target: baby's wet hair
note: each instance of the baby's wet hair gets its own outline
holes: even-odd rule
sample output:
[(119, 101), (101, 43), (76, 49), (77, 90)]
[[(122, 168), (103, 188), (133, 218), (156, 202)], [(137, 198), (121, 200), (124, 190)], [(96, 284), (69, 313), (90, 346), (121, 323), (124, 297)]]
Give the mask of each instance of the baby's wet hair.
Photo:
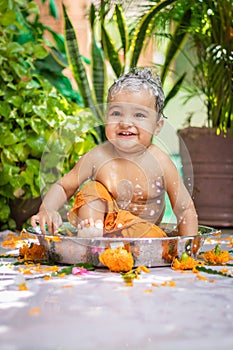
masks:
[(151, 89), (150, 90), (155, 97), (155, 108), (158, 113), (158, 119), (164, 118), (163, 112), (164, 102), (165, 98), (160, 78), (158, 74), (153, 74), (152, 69), (150, 68), (142, 68), (136, 67), (129, 71), (129, 72), (122, 75), (116, 80), (109, 89), (108, 96), (108, 101), (115, 97), (113, 96), (123, 89), (128, 89), (134, 92), (139, 92), (143, 88)]

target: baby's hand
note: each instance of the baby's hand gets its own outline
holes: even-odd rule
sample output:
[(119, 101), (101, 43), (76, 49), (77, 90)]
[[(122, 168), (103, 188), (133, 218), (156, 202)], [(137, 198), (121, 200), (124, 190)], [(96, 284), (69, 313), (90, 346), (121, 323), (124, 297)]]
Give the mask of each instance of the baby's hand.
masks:
[(46, 230), (45, 226), (47, 223), (49, 235), (50, 234), (53, 235), (53, 234), (57, 234), (58, 232), (59, 227), (62, 225), (62, 220), (60, 214), (56, 211), (41, 210), (35, 215), (31, 217), (31, 225), (34, 227), (40, 225), (41, 232), (44, 234), (46, 234)]

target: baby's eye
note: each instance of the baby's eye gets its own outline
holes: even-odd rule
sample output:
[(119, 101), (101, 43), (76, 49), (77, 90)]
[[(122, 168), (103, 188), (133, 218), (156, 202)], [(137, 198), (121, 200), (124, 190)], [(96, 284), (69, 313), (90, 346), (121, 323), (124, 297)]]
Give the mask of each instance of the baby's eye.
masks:
[(116, 117), (121, 116), (121, 112), (116, 110), (112, 111), (111, 111), (110, 115)]
[(138, 113), (135, 114), (135, 117), (140, 118), (142, 119), (146, 117), (143, 113), (138, 112)]

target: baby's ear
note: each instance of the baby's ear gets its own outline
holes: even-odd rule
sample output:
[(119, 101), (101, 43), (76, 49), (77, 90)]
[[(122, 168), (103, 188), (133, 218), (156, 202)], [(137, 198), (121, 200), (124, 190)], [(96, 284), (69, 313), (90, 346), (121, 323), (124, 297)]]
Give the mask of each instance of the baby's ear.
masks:
[(154, 133), (155, 136), (158, 135), (164, 124), (164, 120), (162, 119), (158, 121), (155, 128)]

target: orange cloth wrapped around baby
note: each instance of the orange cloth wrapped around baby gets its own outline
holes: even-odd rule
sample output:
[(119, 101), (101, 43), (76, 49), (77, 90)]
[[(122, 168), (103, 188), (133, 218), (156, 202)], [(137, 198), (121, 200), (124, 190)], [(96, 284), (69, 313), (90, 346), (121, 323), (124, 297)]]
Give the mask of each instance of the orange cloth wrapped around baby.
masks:
[(94, 181), (88, 181), (77, 194), (75, 200), (73, 207), (69, 213), (68, 218), (71, 223), (76, 220), (78, 215), (78, 211), (82, 206), (87, 204), (98, 199), (102, 200), (106, 203), (107, 211), (104, 218), (104, 236), (111, 237), (117, 237), (119, 236), (127, 238), (159, 238), (166, 237), (165, 232), (158, 227), (158, 226), (140, 218), (140, 217), (134, 215), (126, 210), (119, 209), (117, 204), (113, 197), (108, 191), (100, 182)]

